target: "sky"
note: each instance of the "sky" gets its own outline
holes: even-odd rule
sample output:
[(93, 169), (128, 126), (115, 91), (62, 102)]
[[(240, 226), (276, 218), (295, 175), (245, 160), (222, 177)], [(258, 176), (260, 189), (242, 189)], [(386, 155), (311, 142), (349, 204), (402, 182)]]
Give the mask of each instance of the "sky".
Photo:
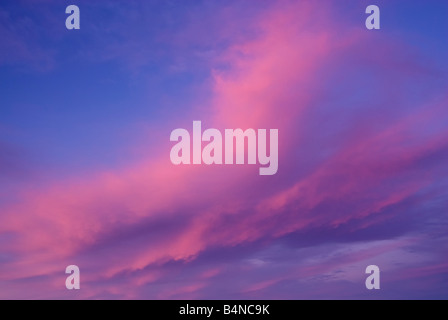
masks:
[[(0, 4), (0, 299), (448, 299), (448, 27), (448, 2), (440, 0), (353, 1), (261, 0), (110, 1), (2, 0)], [(279, 129), (279, 171), (273, 176), (259, 176), (259, 165), (172, 165), (170, 133), (178, 127), (192, 131), (193, 121), (202, 121), (202, 128), (231, 129)], [(367, 5), (377, 4), (381, 12), (381, 30), (368, 30), (365, 26)], [(80, 7), (81, 29), (67, 30), (65, 8), (73, 3)], [(81, 273), (81, 290), (67, 290), (65, 268), (77, 264)], [(381, 290), (367, 290), (365, 269), (376, 264), (381, 271)]]

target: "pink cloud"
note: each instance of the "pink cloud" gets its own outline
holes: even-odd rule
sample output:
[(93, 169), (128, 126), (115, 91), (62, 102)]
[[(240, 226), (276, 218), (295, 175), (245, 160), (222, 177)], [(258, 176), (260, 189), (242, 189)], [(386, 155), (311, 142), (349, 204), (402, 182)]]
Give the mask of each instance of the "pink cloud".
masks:
[[(118, 284), (107, 289), (94, 289), (91, 283), (99, 278), (112, 281), (124, 274), (143, 272), (147, 267), (172, 262), (192, 262), (207, 249), (233, 247), (266, 238), (273, 239), (295, 232), (317, 227), (336, 228), (363, 219), (360, 229), (372, 223), (368, 219), (386, 208), (403, 202), (432, 183), (438, 172), (427, 172), (415, 165), (424, 157), (444, 148), (448, 142), (446, 129), (428, 133), (425, 139), (415, 140), (414, 129), (424, 121), (432, 122), (440, 116), (440, 109), (432, 108), (395, 121), (381, 130), (359, 130), (347, 127), (348, 137), (323, 160), (316, 155), (316, 168), (291, 182), (262, 179), (249, 167), (172, 166), (167, 153), (147, 162), (115, 172), (106, 172), (74, 181), (63, 181), (47, 188), (25, 192), (21, 204), (6, 208), (0, 217), (0, 233), (13, 235), (10, 241), (0, 243), (2, 251), (14, 253), (18, 258), (1, 266), (0, 280), (7, 281), (59, 273), (65, 262), (79, 259), (86, 263), (81, 267), (96, 270), (86, 277), (91, 297), (106, 290), (109, 294), (118, 295), (126, 285)], [(235, 128), (278, 128), (281, 136), (280, 165), (294, 171), (300, 159), (297, 155), (308, 139), (313, 139), (304, 128), (320, 97), (316, 97), (322, 75), (321, 64), (348, 48), (359, 49), (355, 43), (360, 37), (358, 30), (336, 37), (337, 30), (328, 27), (330, 16), (315, 20), (313, 13), (322, 8), (309, 2), (303, 4), (288, 4), (262, 16), (253, 23), (259, 33), (255, 40), (248, 40), (229, 47), (213, 61), (211, 111), (204, 117), (210, 127)], [(155, 236), (149, 241), (133, 243), (128, 247), (109, 239), (111, 247), (121, 249), (113, 254), (104, 253), (87, 261), (83, 258), (87, 251), (115, 232), (161, 222), (166, 222), (166, 230), (151, 230), (140, 236)], [(161, 291), (157, 298), (200, 297), (200, 291), (207, 286), (206, 279), (220, 273), (213, 269), (204, 271), (201, 280)], [(262, 290), (291, 277), (316, 275), (331, 270), (328, 265), (305, 266), (290, 276), (267, 280), (248, 286), (246, 292)], [(149, 272), (136, 277), (132, 282), (138, 286), (156, 282), (167, 276), (161, 272)], [(366, 258), (361, 252), (342, 260), (342, 265), (380, 254), (389, 247), (371, 251)], [(259, 186), (268, 190), (266, 197), (251, 190)], [(60, 286), (59, 279), (46, 284), (54, 289)], [(334, 210), (334, 204), (342, 204), (346, 210)], [(173, 227), (177, 219), (183, 223), (182, 227)], [(167, 138), (157, 146), (164, 150)], [(385, 58), (378, 61), (388, 66), (389, 61)], [(278, 174), (288, 181), (288, 173)], [(134, 291), (125, 297), (138, 296)], [(224, 63), (231, 68), (219, 68)], [(415, 172), (406, 169), (416, 166)]]

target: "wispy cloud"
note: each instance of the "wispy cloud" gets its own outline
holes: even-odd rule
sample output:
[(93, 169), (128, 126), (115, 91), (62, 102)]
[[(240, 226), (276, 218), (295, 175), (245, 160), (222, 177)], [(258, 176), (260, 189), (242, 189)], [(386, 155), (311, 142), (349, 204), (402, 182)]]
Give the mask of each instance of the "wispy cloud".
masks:
[[(245, 166), (173, 166), (169, 160), (169, 136), (153, 143), (154, 155), (138, 164), (130, 164), (117, 171), (101, 170), (88, 177), (62, 179), (43, 188), (30, 189), (21, 196), (21, 203), (6, 207), (0, 214), (0, 281), (2, 298), (20, 297), (73, 298), (63, 287), (65, 266), (79, 264), (83, 273), (83, 288), (77, 298), (152, 298), (156, 299), (201, 298), (332, 298), (366, 297), (363, 287), (365, 264), (382, 264), (389, 285), (400, 283), (406, 276), (403, 267), (418, 280), (413, 289), (432, 290), (422, 279), (445, 276), (446, 248), (440, 240), (446, 229), (446, 162), (448, 151), (446, 96), (440, 88), (447, 83), (433, 67), (420, 63), (417, 51), (387, 35), (381, 39), (347, 23), (335, 30), (331, 4), (300, 3), (291, 1), (270, 6), (246, 20), (238, 16), (228, 24), (220, 24), (235, 10), (229, 5), (222, 9), (215, 3), (204, 9), (194, 8), (178, 27), (173, 21), (173, 48), (187, 48), (209, 72), (208, 83), (201, 89), (209, 105), (190, 108), (185, 119), (172, 119), (161, 124), (164, 129), (188, 127), (199, 117), (206, 126), (220, 128), (278, 128), (280, 133), (280, 167), (277, 176), (259, 177), (254, 168)], [(144, 36), (145, 30), (136, 30), (122, 46), (112, 43), (109, 58), (121, 61), (131, 69), (146, 66), (154, 53)], [(183, 69), (185, 61), (179, 54), (169, 58), (179, 63), (174, 69)], [(396, 289), (395, 294), (385, 293), (383, 297), (405, 297), (407, 293)], [(388, 53), (380, 56), (368, 46), (376, 45)], [(434, 297), (446, 294), (446, 289), (435, 287)], [(248, 30), (233, 41), (230, 36), (241, 29)], [(210, 10), (217, 15), (202, 21), (201, 17)], [(170, 42), (165, 33), (158, 29), (162, 41)], [(135, 11), (125, 11), (122, 15), (134, 17)], [(438, 249), (426, 250), (438, 242)], [(148, 21), (137, 25), (154, 26)], [(213, 26), (206, 33), (204, 26)], [(422, 82), (434, 84), (421, 87)]]

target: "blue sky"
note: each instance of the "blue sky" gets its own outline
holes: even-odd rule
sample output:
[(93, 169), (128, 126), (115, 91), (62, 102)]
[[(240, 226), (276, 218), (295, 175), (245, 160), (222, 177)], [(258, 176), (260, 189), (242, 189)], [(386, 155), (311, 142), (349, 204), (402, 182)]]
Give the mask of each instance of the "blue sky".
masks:
[[(0, 8), (0, 298), (115, 298), (128, 299), (225, 298), (287, 299), (310, 298), (447, 298), (446, 230), (448, 133), (447, 129), (448, 5), (446, 1), (399, 0), (374, 2), (381, 8), (381, 30), (367, 31), (364, 25), (366, 8), (372, 1), (225, 1), (75, 1), (81, 11), (81, 30), (65, 29), (67, 1), (2, 1)], [(204, 126), (220, 128), (278, 128), (280, 133), (279, 173), (269, 178), (259, 177), (251, 167), (176, 167), (169, 162), (170, 132), (179, 127), (190, 129), (193, 120), (203, 120)], [(78, 264), (86, 275), (85, 291), (74, 297), (64, 289), (64, 264)], [(377, 264), (385, 271), (384, 290), (375, 294), (364, 289), (365, 265)]]

